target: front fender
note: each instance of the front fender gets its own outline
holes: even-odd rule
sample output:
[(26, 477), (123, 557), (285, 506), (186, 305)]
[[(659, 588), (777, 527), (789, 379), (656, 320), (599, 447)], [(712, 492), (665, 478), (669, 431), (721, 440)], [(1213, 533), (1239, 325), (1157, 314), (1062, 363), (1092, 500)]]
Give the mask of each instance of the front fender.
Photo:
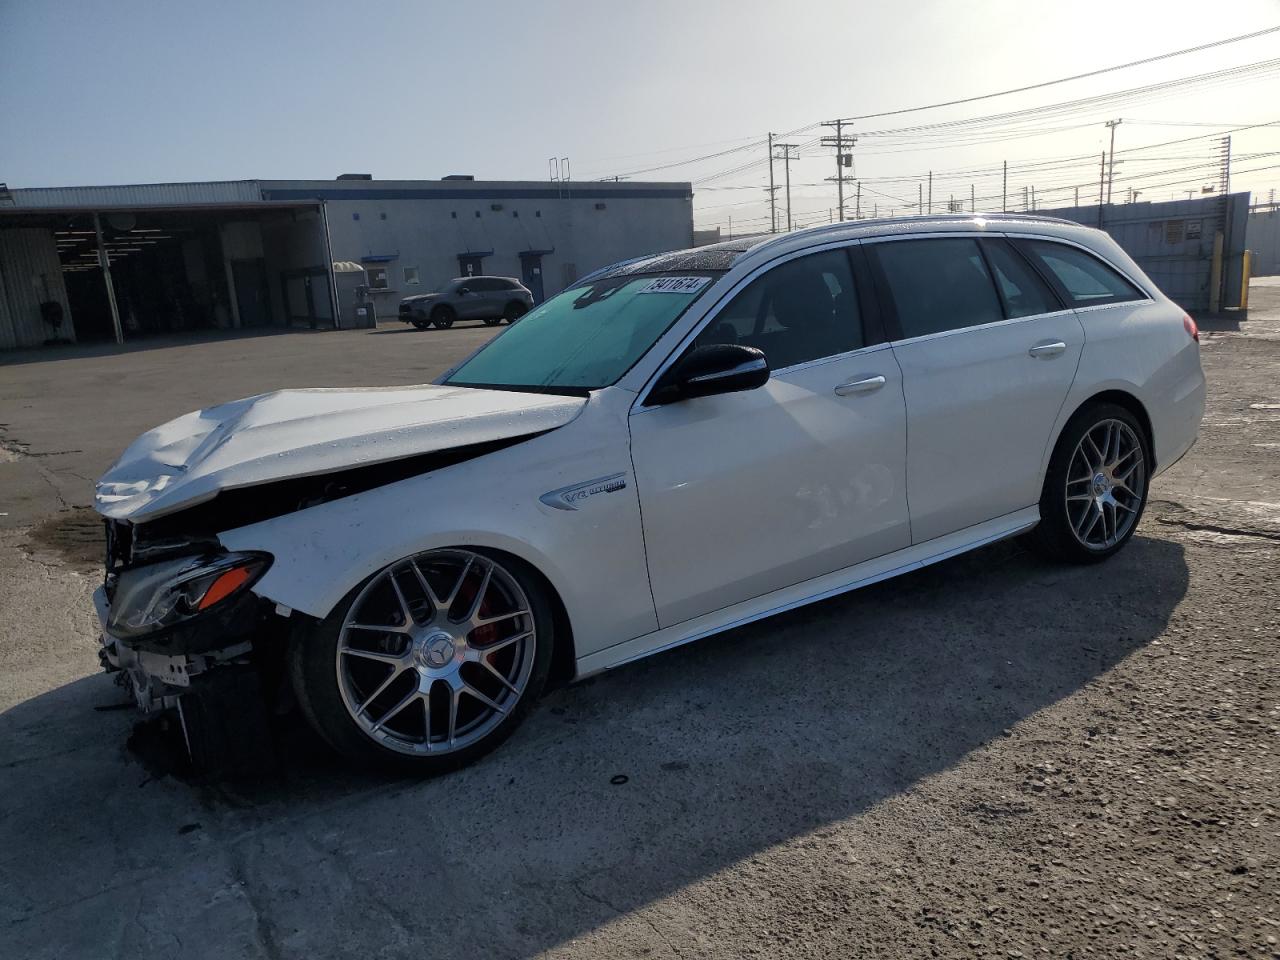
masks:
[[(252, 589), (262, 597), (318, 618), (326, 617), (349, 591), (367, 577), (395, 561), (432, 548), (478, 546), (508, 552), (538, 569), (556, 590), (571, 620), (578, 657), (658, 628), (645, 565), (639, 506), (624, 429), (608, 429), (609, 416), (593, 401), (574, 424), (470, 461), (219, 534), (227, 549), (268, 551), (274, 558), (270, 570)], [(626, 484), (575, 503), (575, 509), (555, 509), (540, 501), (541, 495), (576, 483), (621, 473)]]

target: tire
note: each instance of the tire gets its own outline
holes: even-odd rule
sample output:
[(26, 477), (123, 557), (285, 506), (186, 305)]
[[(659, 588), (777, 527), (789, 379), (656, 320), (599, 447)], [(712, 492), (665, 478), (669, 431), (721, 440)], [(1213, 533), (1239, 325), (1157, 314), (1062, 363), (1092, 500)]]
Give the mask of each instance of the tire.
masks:
[(503, 318), (509, 324), (513, 324), (528, 311), (524, 304), (517, 301), (512, 301), (506, 305), (503, 314)]
[(418, 331), (424, 331), (430, 328), (432, 322), (422, 319), (412, 319), (412, 324)]
[(433, 310), (431, 316), (431, 321), (437, 329), (449, 329), (454, 323), (456, 319), (456, 312), (450, 307), (446, 305), (442, 305)]
[[(456, 769), (476, 760), (502, 743), (531, 711), (547, 682), (555, 640), (552, 606), (535, 572), (519, 560), (494, 552), (459, 548), (429, 551), (392, 563), (353, 589), (324, 621), (301, 628), (290, 643), (290, 672), (299, 704), (312, 726), (337, 752), (362, 763), (401, 773), (431, 775)], [(370, 629), (365, 620), (388, 625), (388, 630)]]
[(500, 323), (502, 318), (497, 318), (487, 317), (482, 319), (485, 326), (494, 326)]
[(1040, 502), (1041, 523), (1028, 535), (1027, 542), (1041, 553), (1058, 560), (1075, 563), (1099, 563), (1122, 549), (1135, 532), (1147, 502), (1150, 481), (1151, 443), (1143, 424), (1128, 409), (1112, 403), (1099, 402), (1086, 405), (1067, 422), (1051, 457)]

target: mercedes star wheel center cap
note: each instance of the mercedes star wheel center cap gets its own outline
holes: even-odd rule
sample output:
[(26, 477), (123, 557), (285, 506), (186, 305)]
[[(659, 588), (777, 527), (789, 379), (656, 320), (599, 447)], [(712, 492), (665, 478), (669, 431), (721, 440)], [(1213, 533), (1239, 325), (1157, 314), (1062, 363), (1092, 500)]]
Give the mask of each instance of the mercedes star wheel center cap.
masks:
[(438, 633), (427, 637), (422, 641), (417, 654), (420, 664), (424, 667), (432, 669), (439, 669), (448, 665), (454, 656), (455, 648), (453, 639), (446, 634)]

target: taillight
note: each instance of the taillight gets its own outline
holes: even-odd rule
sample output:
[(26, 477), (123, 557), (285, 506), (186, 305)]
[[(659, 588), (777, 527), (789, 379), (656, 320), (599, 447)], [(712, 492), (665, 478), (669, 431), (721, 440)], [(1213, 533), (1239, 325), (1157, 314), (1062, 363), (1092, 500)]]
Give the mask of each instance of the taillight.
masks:
[(1183, 321), (1184, 328), (1189, 336), (1198, 343), (1200, 338), (1198, 328), (1195, 322), (1189, 314), (1184, 314)]

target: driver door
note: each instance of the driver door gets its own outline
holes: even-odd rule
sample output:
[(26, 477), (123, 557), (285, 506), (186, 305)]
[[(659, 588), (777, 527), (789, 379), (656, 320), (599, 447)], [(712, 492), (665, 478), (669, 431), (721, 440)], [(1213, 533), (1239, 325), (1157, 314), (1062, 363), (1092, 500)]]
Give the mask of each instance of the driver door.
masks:
[(837, 248), (788, 259), (749, 279), (708, 322), (694, 344), (734, 342), (763, 349), (774, 373), (764, 387), (753, 390), (635, 408), (630, 418), (633, 461), (642, 513), (650, 577), (660, 626), (666, 627), (911, 545), (905, 489), (906, 423), (900, 371), (891, 350), (882, 342), (868, 343), (862, 319), (875, 305), (856, 288), (848, 249)]

